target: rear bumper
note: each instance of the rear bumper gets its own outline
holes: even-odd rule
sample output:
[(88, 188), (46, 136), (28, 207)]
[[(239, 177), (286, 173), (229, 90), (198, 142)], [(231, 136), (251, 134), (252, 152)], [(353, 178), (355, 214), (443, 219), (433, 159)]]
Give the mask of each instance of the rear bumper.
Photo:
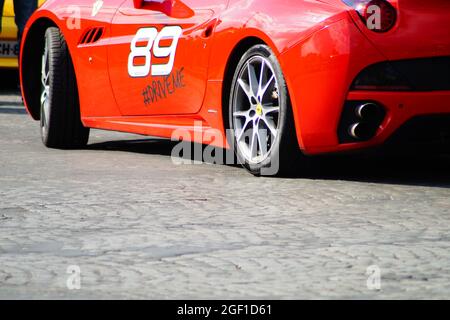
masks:
[[(450, 91), (410, 92), (350, 91), (352, 83), (360, 72), (369, 66), (389, 59), (380, 52), (355, 25), (349, 16), (317, 32), (309, 38), (290, 49), (279, 57), (284, 71), (291, 98), (299, 145), (303, 152), (310, 155), (351, 151), (374, 147), (384, 143), (407, 121), (417, 116), (438, 114), (450, 114)], [(339, 124), (347, 101), (374, 101), (383, 106), (386, 112), (384, 119), (373, 137), (367, 141), (346, 143), (339, 141)]]
[(436, 115), (441, 115), (445, 117), (450, 114), (450, 91), (418, 92), (383, 92), (362, 91), (358, 92), (349, 92), (347, 99), (349, 101), (374, 101), (385, 107), (386, 115), (375, 136), (367, 142), (343, 143), (332, 146), (323, 146), (325, 147), (316, 146), (309, 149), (309, 153), (313, 154), (320, 153), (341, 152), (369, 148), (384, 144), (388, 140), (406, 123), (411, 119), (423, 116)]

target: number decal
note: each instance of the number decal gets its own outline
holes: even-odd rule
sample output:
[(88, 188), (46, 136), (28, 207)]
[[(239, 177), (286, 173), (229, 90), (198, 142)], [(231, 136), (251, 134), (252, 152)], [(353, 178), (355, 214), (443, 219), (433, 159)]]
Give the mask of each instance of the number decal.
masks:
[[(156, 64), (152, 66), (152, 76), (160, 76), (169, 75), (172, 71), (174, 64), (176, 51), (179, 39), (183, 30), (178, 26), (169, 26), (162, 29), (158, 35), (155, 41), (155, 45), (153, 51), (154, 56), (160, 58), (169, 57), (169, 60), (167, 64)], [(161, 47), (160, 44), (161, 40), (170, 39), (174, 39), (169, 47)]]
[[(150, 51), (153, 45), (155, 39), (157, 35), (157, 30), (154, 28), (140, 28), (137, 32), (131, 43), (131, 51), (128, 60), (128, 72), (131, 77), (145, 77), (149, 74), (151, 65), (151, 56)], [(134, 59), (140, 57), (145, 58), (145, 65), (134, 65)], [(143, 46), (137, 46), (138, 41), (147, 41), (147, 45)]]
[[(157, 28), (149, 27), (139, 29), (133, 39), (130, 46), (130, 53), (128, 59), (128, 74), (132, 77), (145, 77), (149, 75), (151, 69), (151, 76), (165, 76), (171, 74), (174, 64), (176, 51), (179, 39), (182, 33), (181, 27), (177, 26), (166, 26), (158, 33)], [(166, 64), (151, 64), (152, 56), (159, 58), (170, 58)], [(160, 41), (173, 39), (170, 46), (162, 46)], [(145, 64), (135, 65), (135, 58), (144, 58)], [(143, 43), (145, 41), (146, 45), (138, 45), (138, 43)]]

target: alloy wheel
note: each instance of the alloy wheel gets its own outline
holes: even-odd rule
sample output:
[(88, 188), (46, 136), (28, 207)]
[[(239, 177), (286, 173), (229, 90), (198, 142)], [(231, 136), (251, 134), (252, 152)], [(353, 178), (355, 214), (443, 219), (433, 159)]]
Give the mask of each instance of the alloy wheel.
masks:
[(278, 135), (281, 102), (278, 88), (278, 81), (270, 61), (264, 57), (257, 55), (249, 59), (241, 69), (238, 76), (233, 101), (232, 114), (234, 134), (236, 145), (245, 161), (251, 164), (260, 163), (268, 157)]

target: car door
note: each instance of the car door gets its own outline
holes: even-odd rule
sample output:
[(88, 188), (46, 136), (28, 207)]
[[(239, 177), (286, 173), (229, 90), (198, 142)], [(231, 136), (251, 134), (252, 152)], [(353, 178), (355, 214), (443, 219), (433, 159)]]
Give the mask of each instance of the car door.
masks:
[(110, 80), (117, 103), (122, 115), (160, 115), (196, 113), (201, 107), (205, 93), (211, 42), (220, 12), (227, 7), (228, 0), (133, 0), (126, 0), (116, 13), (111, 26), (112, 39), (108, 49)]
[(66, 39), (70, 47), (72, 57), (76, 73), (82, 118), (95, 117), (120, 116), (120, 111), (117, 106), (110, 84), (108, 65), (108, 47), (111, 35), (110, 26), (113, 18), (116, 12), (124, 0), (76, 0), (72, 6), (61, 5), (60, 12), (64, 24), (62, 24)]

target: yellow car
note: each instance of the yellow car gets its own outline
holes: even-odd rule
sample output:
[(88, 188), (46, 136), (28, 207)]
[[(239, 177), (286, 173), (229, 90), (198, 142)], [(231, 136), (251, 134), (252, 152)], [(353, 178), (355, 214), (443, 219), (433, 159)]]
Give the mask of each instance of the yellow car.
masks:
[[(0, 36), (0, 68), (18, 68), (18, 63), (17, 59), (19, 50), (19, 45), (17, 41), (17, 27), (14, 20), (14, 11), (13, 0), (5, 0), (3, 13), (2, 14), (3, 16), (1, 20), (2, 26)], [(39, 0), (39, 6), (46, 0)]]

